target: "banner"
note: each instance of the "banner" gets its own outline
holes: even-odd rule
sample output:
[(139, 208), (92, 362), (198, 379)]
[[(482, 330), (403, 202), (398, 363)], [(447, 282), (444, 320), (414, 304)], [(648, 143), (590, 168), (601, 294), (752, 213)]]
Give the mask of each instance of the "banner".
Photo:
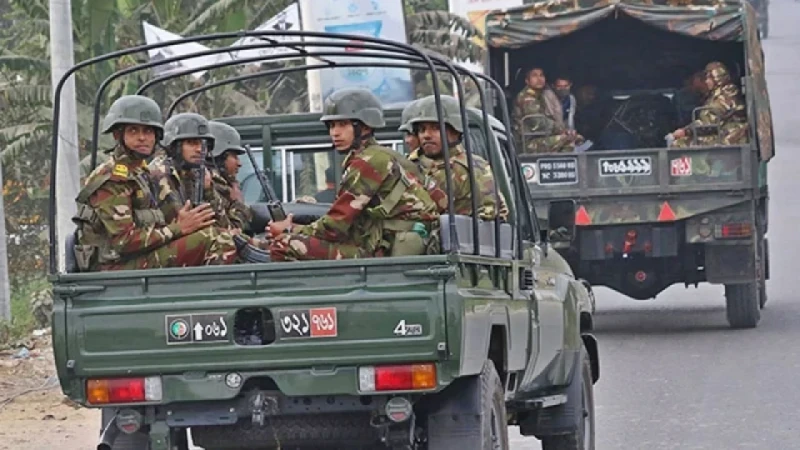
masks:
[[(407, 43), (404, 15), (403, 0), (299, 0), (303, 30), (374, 37)], [(369, 89), (386, 104), (410, 101), (415, 98), (410, 69), (367, 67), (328, 69), (309, 71), (308, 75), (310, 108), (312, 112), (320, 112), (324, 101), (333, 91), (347, 87), (360, 87)], [(336, 62), (390, 61), (390, 59), (355, 57), (325, 57)], [(320, 58), (307, 57), (308, 64), (320, 64)], [(362, 49), (351, 47), (345, 50), (357, 55)], [(320, 51), (325, 48), (308, 47), (309, 51)], [(333, 48), (326, 48), (330, 51), (338, 51)]]
[[(157, 77), (212, 64), (230, 57), (226, 53), (196, 57), (174, 62), (152, 68), (153, 75)], [(184, 43), (148, 50), (149, 56), (152, 62), (194, 53), (204, 51), (210, 50), (210, 48), (201, 44), (192, 42), (194, 43)], [(155, 26), (145, 21), (142, 22), (145, 40), (146, 44), (152, 44), (162, 42), (167, 42), (182, 39), (180, 35), (175, 34)], [(207, 71), (201, 71), (190, 74), (195, 78), (201, 78)]]
[[(256, 31), (298, 31), (302, 30), (300, 19), (299, 7), (297, 3), (293, 3), (282, 11), (268, 20), (256, 29)], [(283, 47), (274, 47), (270, 48), (241, 50), (233, 50), (229, 53), (232, 59), (242, 59), (258, 57), (266, 57), (282, 55), (287, 56), (295, 55), (295, 58), (300, 57), (300, 52), (294, 49)], [(251, 45), (265, 42), (262, 38), (254, 37), (245, 37), (231, 44), (230, 48), (233, 48), (244, 45)], [(288, 37), (278, 37), (272, 38), (278, 42), (297, 41), (303, 39), (296, 36), (290, 36)], [(284, 61), (289, 58), (281, 58), (276, 61)]]

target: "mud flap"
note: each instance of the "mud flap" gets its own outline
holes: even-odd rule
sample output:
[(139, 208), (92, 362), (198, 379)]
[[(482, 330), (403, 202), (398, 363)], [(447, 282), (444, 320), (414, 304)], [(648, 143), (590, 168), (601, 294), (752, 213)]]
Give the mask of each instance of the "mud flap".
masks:
[(574, 357), (573, 368), (570, 383), (564, 392), (567, 396), (567, 402), (561, 405), (530, 412), (525, 418), (520, 421), (520, 434), (524, 436), (534, 436), (539, 439), (545, 437), (572, 433), (579, 428), (583, 418), (583, 407), (581, 402), (583, 377), (582, 372), (582, 351), (577, 351)]
[(720, 284), (738, 284), (756, 281), (756, 269), (755, 265), (753, 243), (743, 243), (740, 245), (705, 245), (705, 266), (706, 278), (709, 283)]
[(481, 381), (479, 376), (474, 376), (457, 380), (443, 392), (439, 394), (438, 402), (440, 406), (428, 415), (428, 438), (429, 448), (444, 449), (454, 449), (475, 448), (475, 443), (481, 441)]

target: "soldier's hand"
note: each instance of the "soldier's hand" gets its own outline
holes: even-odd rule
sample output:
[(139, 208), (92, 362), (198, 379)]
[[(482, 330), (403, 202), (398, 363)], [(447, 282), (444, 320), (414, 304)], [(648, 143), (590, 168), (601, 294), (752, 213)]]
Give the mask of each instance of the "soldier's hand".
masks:
[(208, 168), (204, 168), (204, 188), (206, 189), (210, 189), (212, 185), (212, 176)]
[(683, 129), (682, 128), (675, 130), (672, 134), (672, 135), (674, 139), (678, 139), (682, 138), (686, 136), (686, 131)]
[(201, 229), (209, 227), (215, 223), (214, 212), (209, 204), (202, 204), (192, 209), (191, 204), (188, 200), (178, 213), (177, 222), (181, 229), (181, 234), (186, 235), (191, 234)]
[(294, 225), (292, 221), (294, 215), (290, 213), (284, 220), (276, 222), (270, 221), (267, 226), (266, 230), (271, 237), (275, 237), (279, 235), (289, 228)]
[(235, 201), (242, 202), (243, 204), (243, 195), (240, 188), (240, 187), (238, 182), (232, 184), (230, 191), (231, 198)]

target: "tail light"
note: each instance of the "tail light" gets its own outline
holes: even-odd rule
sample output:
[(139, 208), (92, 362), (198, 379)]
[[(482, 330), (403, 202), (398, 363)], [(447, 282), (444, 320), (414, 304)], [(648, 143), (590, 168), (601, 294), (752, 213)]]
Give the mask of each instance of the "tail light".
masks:
[(430, 363), (424, 364), (393, 365), (379, 366), (367, 366), (359, 367), (359, 388), (360, 392), (379, 391), (395, 391), (428, 390), (434, 389), (437, 384), (437, 376), (435, 364)]
[(717, 227), (716, 238), (747, 238), (751, 236), (753, 231), (751, 223), (726, 223)]
[(87, 400), (89, 404), (95, 405), (108, 404), (119, 404), (136, 403), (157, 402), (162, 400), (163, 396), (161, 378), (157, 376), (150, 377), (123, 378), (103, 379), (87, 379), (86, 384)]

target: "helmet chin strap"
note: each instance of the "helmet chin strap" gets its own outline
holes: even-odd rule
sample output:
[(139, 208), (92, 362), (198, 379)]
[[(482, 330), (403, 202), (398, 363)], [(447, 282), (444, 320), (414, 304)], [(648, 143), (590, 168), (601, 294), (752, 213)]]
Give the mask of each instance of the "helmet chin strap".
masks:
[(122, 136), (121, 135), (117, 142), (123, 149), (128, 156), (135, 160), (139, 161), (147, 159), (149, 155), (144, 155), (132, 149), (126, 145)]

